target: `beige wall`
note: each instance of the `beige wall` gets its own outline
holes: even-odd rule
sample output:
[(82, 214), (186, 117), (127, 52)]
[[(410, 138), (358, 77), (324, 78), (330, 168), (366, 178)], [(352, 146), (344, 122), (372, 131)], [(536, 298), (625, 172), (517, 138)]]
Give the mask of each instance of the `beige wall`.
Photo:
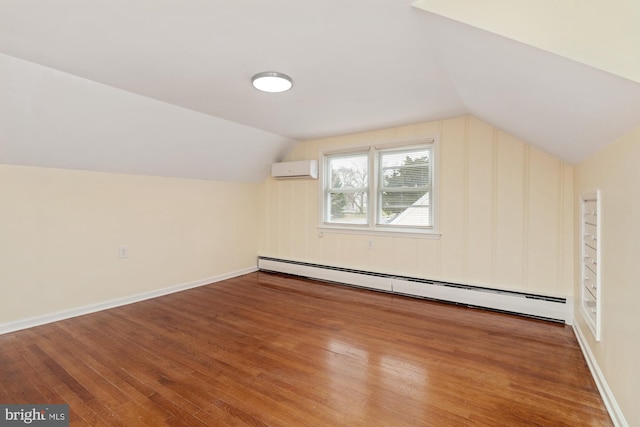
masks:
[[(276, 181), (270, 178), (262, 184), (260, 204), (262, 213), (259, 254), (267, 256), (375, 271), (554, 295), (571, 296), (573, 279), (572, 217), (573, 181), (572, 167), (473, 117), (457, 118), (306, 142), (298, 145), (290, 155), (289, 160), (318, 159), (320, 150), (365, 145), (436, 134), (440, 135), (440, 150), (438, 182), (440, 193), (438, 212), (442, 237), (438, 240), (402, 237), (389, 237), (326, 233), (320, 237), (317, 229), (318, 223), (319, 181), (311, 180)], [(368, 240), (373, 241), (373, 249), (368, 248)]]
[[(0, 165), (0, 323), (16, 321), (191, 282), (254, 267), (257, 250), (256, 236), (258, 184), (238, 184), (204, 181)], [(118, 260), (118, 245), (129, 245), (129, 259)]]
[[(578, 200), (581, 193), (601, 189), (601, 301), (602, 330), (600, 343), (595, 341), (579, 313), (577, 300), (575, 308), (576, 319), (587, 340), (590, 349), (629, 425), (634, 426), (640, 425), (640, 408), (637, 403), (640, 395), (640, 318), (637, 304), (640, 300), (640, 281), (638, 272), (640, 249), (640, 128), (637, 128), (579, 165), (575, 167), (575, 200), (576, 236), (579, 231), (579, 211)], [(576, 238), (575, 283), (575, 296), (580, 295), (580, 256), (579, 243)]]

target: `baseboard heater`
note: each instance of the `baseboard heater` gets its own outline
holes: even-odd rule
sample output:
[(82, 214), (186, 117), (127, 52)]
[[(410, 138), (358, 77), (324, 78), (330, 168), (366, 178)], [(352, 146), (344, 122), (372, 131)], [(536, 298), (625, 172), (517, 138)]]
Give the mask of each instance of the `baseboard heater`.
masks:
[(541, 295), (476, 286), (379, 273), (266, 257), (258, 257), (258, 267), (259, 271), (282, 273), (334, 283), (376, 290), (391, 293), (479, 308), (560, 323), (571, 324), (573, 317), (573, 307), (570, 298)]

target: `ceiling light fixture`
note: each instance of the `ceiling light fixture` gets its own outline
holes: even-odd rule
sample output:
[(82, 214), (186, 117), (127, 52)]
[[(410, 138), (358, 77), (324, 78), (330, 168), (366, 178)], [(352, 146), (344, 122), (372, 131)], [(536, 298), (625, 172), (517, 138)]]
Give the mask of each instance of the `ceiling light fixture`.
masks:
[(288, 91), (293, 85), (292, 79), (288, 76), (282, 73), (270, 71), (268, 72), (262, 72), (257, 74), (252, 77), (252, 83), (255, 88), (261, 91), (273, 93)]

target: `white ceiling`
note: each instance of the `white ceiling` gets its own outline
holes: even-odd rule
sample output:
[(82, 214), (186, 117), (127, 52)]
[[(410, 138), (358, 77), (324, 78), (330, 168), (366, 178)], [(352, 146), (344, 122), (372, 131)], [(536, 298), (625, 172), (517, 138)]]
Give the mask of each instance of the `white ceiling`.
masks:
[[(283, 157), (297, 141), (472, 114), (568, 162), (576, 163), (640, 123), (640, 85), (542, 50), (411, 7), (411, 0), (325, 0), (314, 2), (291, 0), (250, 1), (246, 0), (106, 0), (89, 2), (78, 0), (0, 0), (0, 163), (6, 163), (246, 182), (258, 182), (267, 175), (270, 163)], [(295, 88), (283, 94), (266, 94), (251, 88), (250, 76), (271, 69), (292, 75)]]

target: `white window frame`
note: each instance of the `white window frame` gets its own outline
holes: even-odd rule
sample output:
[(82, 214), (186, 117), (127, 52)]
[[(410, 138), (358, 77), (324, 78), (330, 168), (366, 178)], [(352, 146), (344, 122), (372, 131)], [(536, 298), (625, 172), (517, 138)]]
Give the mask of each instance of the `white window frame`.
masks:
[[(319, 232), (376, 235), (392, 235), (406, 237), (433, 238), (437, 239), (441, 236), (438, 230), (438, 174), (439, 152), (439, 137), (435, 135), (415, 139), (398, 141), (379, 144), (353, 147), (346, 149), (320, 151), (319, 190)], [(379, 196), (379, 153), (387, 151), (400, 151), (419, 147), (431, 149), (430, 172), (431, 176), (430, 203), (430, 213), (432, 221), (432, 225), (428, 227), (402, 226), (385, 224), (378, 224)], [(346, 156), (359, 153), (368, 155), (368, 194), (367, 223), (362, 225), (354, 224), (343, 224), (326, 221), (330, 206), (327, 193), (327, 180), (329, 179), (328, 160), (331, 156)]]

